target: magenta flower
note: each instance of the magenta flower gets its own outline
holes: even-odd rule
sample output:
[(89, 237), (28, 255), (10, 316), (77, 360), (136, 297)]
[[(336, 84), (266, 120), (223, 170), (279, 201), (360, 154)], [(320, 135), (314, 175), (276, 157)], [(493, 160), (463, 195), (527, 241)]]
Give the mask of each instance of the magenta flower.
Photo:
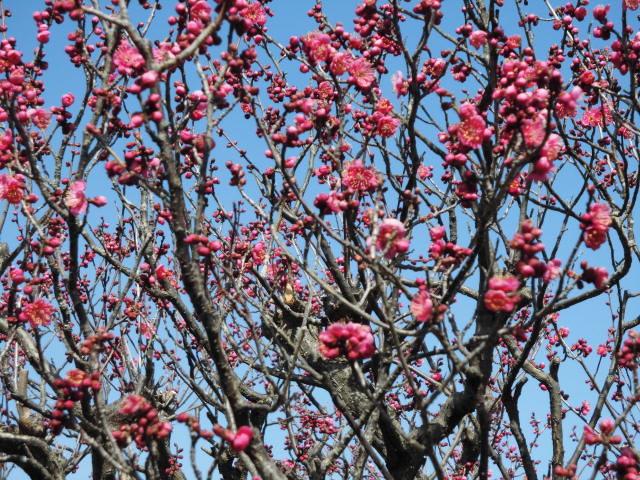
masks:
[(337, 76), (340, 76), (347, 72), (351, 63), (353, 58), (351, 54), (347, 52), (340, 52), (335, 54), (332, 58), (330, 65), (330, 69), (331, 73)]
[(584, 231), (583, 235), (583, 239), (587, 247), (593, 250), (597, 250), (606, 240), (609, 227), (612, 221), (608, 205), (604, 204), (595, 203), (590, 205), (589, 213), (582, 215), (582, 222), (580, 226)]
[(355, 79), (355, 83), (361, 88), (365, 89), (370, 87), (374, 80), (375, 76), (374, 77), (375, 72), (370, 63), (366, 58), (360, 57), (350, 62), (348, 69), (350, 75)]
[(461, 144), (474, 149), (480, 147), (484, 141), (486, 125), (484, 118), (477, 112), (476, 106), (468, 102), (460, 106), (460, 116), (462, 121), (453, 127)]
[(349, 359), (353, 360), (373, 357), (375, 350), (374, 341), (370, 326), (352, 322), (347, 323), (334, 323), (317, 336), (320, 342), (319, 349), (321, 354), (326, 358), (335, 358), (341, 355), (347, 355)]
[(345, 167), (342, 173), (343, 184), (350, 190), (357, 192), (373, 192), (381, 183), (380, 174), (372, 167), (366, 167), (361, 160), (355, 160), (355, 161), (345, 163)]
[(23, 308), (20, 318), (23, 321), (28, 321), (33, 329), (39, 326), (48, 326), (51, 322), (51, 318), (56, 309), (45, 300), (41, 298), (39, 298), (30, 303), (26, 304)]
[(251, 441), (253, 437), (253, 432), (251, 427), (242, 425), (237, 431), (234, 438), (231, 442), (232, 448), (236, 451), (243, 451), (247, 448)]
[(474, 48), (478, 49), (486, 43), (488, 35), (488, 33), (480, 30), (475, 31), (471, 32), (469, 39)]
[[(375, 239), (375, 246), (376, 252), (385, 252), (385, 257), (390, 259), (393, 258), (398, 254), (405, 253), (408, 249), (410, 244), (408, 239), (405, 236), (406, 230), (402, 222), (394, 218), (386, 218), (379, 224), (378, 233)], [(366, 241), (370, 249), (374, 241), (373, 237), (369, 237)]]
[(9, 176), (5, 174), (0, 174), (0, 199), (6, 200), (12, 204), (19, 204), (24, 196), (25, 186), (22, 175)]
[(414, 317), (420, 322), (424, 322), (432, 320), (433, 307), (433, 303), (431, 299), (430, 294), (426, 290), (422, 290), (413, 297), (410, 307), (410, 310)]
[(86, 186), (86, 182), (81, 180), (73, 182), (70, 186), (65, 197), (65, 205), (69, 208), (72, 215), (77, 216), (83, 214), (86, 210), (88, 205), (88, 201), (85, 194)]
[(513, 276), (506, 276), (504, 277), (492, 277), (489, 281), (489, 288), (484, 295), (484, 304), (487, 309), (494, 312), (503, 311), (508, 312), (512, 312), (521, 299), (520, 296), (515, 293), (520, 285), (518, 279)]
[(400, 120), (390, 115), (384, 115), (378, 119), (377, 124), (377, 133), (383, 137), (386, 138), (392, 137), (395, 133), (400, 123)]
[(118, 72), (123, 75), (133, 75), (138, 73), (146, 65), (143, 57), (135, 46), (133, 46), (125, 39), (123, 39), (114, 53), (113, 58), (113, 63)]

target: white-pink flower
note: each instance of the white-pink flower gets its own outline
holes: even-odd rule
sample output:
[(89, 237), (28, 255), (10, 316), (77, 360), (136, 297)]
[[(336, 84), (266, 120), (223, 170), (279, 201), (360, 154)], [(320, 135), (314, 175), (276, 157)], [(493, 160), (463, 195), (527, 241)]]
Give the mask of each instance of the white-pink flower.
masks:
[[(405, 237), (406, 230), (402, 222), (394, 218), (386, 218), (380, 223), (375, 241), (375, 248), (376, 252), (385, 252), (385, 257), (390, 259), (395, 257), (398, 254), (405, 253), (409, 248), (410, 244), (409, 240)], [(374, 241), (372, 236), (366, 241), (369, 248), (373, 245)]]
[(87, 210), (88, 202), (85, 192), (86, 188), (86, 182), (81, 180), (73, 182), (70, 186), (65, 197), (65, 205), (69, 208), (72, 215), (77, 216), (82, 214)]
[(430, 294), (426, 290), (422, 290), (413, 297), (410, 307), (411, 312), (416, 319), (421, 322), (425, 322), (432, 319), (433, 307), (433, 303), (431, 299)]

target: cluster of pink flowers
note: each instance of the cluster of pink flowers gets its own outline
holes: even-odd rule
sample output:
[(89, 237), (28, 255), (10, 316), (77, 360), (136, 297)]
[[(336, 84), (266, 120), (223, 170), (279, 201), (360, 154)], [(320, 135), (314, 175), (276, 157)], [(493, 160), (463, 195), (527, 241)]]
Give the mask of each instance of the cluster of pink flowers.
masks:
[(225, 428), (218, 424), (213, 425), (213, 432), (211, 431), (202, 429), (199, 420), (184, 411), (176, 416), (177, 421), (185, 424), (200, 437), (208, 439), (212, 438), (214, 434), (219, 436), (226, 441), (230, 443), (232, 448), (238, 452), (243, 451), (248, 447), (252, 440), (254, 435), (252, 428), (246, 425), (240, 426), (236, 432)]
[(40, 326), (47, 326), (51, 323), (52, 317), (56, 309), (52, 305), (42, 298), (38, 298), (31, 303), (27, 303), (22, 307), (22, 311), (19, 315), (19, 321), (26, 322), (28, 321), (32, 328), (36, 328)]
[[(315, 65), (324, 62), (328, 62), (330, 71), (333, 75), (340, 76), (348, 72), (349, 76), (349, 82), (365, 90), (370, 88), (375, 79), (375, 70), (368, 59), (363, 57), (358, 57), (354, 58), (352, 54), (347, 52), (337, 52), (332, 44), (331, 38), (328, 34), (318, 31), (314, 31), (301, 38), (304, 51), (311, 63)], [(298, 40), (296, 37), (291, 45), (292, 49), (297, 48)]]
[(622, 347), (617, 355), (619, 366), (630, 370), (637, 370), (638, 366), (638, 358), (640, 355), (640, 337), (635, 330), (630, 330), (628, 338), (624, 342)]
[(594, 203), (590, 205), (588, 213), (582, 215), (580, 227), (584, 230), (583, 239), (587, 247), (596, 251), (606, 240), (608, 230), (612, 222), (608, 205), (598, 203)]
[(19, 174), (12, 176), (3, 173), (0, 177), (0, 199), (6, 200), (11, 204), (19, 204), (22, 200), (25, 194), (25, 190), (26, 186), (24, 182), (24, 177)]
[(604, 419), (599, 423), (600, 434), (597, 434), (591, 427), (587, 426), (584, 427), (584, 440), (587, 445), (604, 444), (604, 445), (613, 444), (618, 444), (622, 442), (622, 438), (617, 435), (612, 435), (615, 428), (614, 422), (610, 419)]
[(367, 245), (371, 250), (374, 245), (376, 253), (383, 252), (386, 258), (391, 259), (397, 255), (402, 254), (408, 251), (410, 244), (409, 240), (405, 237), (406, 229), (402, 222), (394, 218), (385, 218), (379, 225), (377, 235), (367, 238)]
[(484, 304), (487, 309), (494, 312), (503, 311), (511, 313), (522, 298), (516, 293), (521, 284), (515, 276), (505, 276), (503, 277), (493, 277), (489, 280), (488, 289), (484, 295)]
[(625, 480), (640, 480), (640, 469), (638, 466), (638, 460), (632, 449), (627, 447), (620, 449), (620, 454), (616, 462), (615, 468), (618, 473), (618, 478), (621, 478)]
[(172, 423), (160, 421), (157, 410), (143, 397), (132, 394), (127, 397), (122, 404), (119, 412), (127, 418), (128, 422), (120, 425), (118, 430), (111, 433), (119, 446), (124, 447), (134, 440), (139, 449), (146, 447), (149, 440), (166, 438), (172, 430)]
[(360, 159), (346, 163), (342, 172), (342, 184), (347, 187), (349, 191), (362, 193), (367, 192), (373, 192), (382, 182), (381, 176), (374, 167), (366, 167)]
[(321, 354), (326, 358), (335, 358), (341, 355), (345, 355), (352, 360), (368, 358), (372, 357), (375, 353), (374, 339), (371, 331), (370, 326), (352, 322), (347, 323), (334, 323), (318, 335), (320, 343), (319, 348)]
[(438, 270), (444, 270), (455, 265), (459, 265), (466, 257), (472, 253), (471, 249), (456, 245), (451, 242), (446, 242), (442, 239), (445, 237), (446, 231), (444, 226), (430, 228), (429, 232), (432, 242), (429, 248), (429, 254), (430, 258), (437, 262)]
[(456, 135), (462, 145), (474, 149), (478, 148), (483, 144), (485, 140), (491, 136), (491, 130), (486, 128), (486, 123), (483, 116), (479, 113), (475, 105), (469, 102), (461, 104), (459, 111), (461, 122), (452, 126), (449, 130), (450, 135)]
[(533, 166), (527, 177), (527, 180), (532, 181), (543, 181), (547, 179), (549, 173), (553, 171), (553, 161), (557, 159), (563, 150), (563, 143), (561, 137), (556, 134), (550, 134), (540, 150), (540, 154)]
[(556, 278), (560, 272), (561, 261), (557, 259), (550, 260), (546, 265), (537, 258), (537, 254), (544, 251), (545, 247), (543, 243), (538, 242), (539, 238), (542, 234), (542, 230), (533, 226), (533, 222), (528, 218), (520, 224), (520, 233), (517, 233), (509, 244), (510, 248), (521, 251), (521, 258), (517, 265), (518, 272), (524, 277), (543, 278), (544, 282), (547, 283)]
[(54, 381), (54, 385), (59, 391), (59, 396), (51, 413), (51, 419), (48, 423), (48, 428), (56, 435), (61, 432), (68, 414), (74, 407), (77, 401), (81, 400), (88, 394), (98, 392), (101, 388), (100, 375), (97, 371), (91, 374), (79, 369), (73, 369), (68, 371), (64, 379), (59, 378)]

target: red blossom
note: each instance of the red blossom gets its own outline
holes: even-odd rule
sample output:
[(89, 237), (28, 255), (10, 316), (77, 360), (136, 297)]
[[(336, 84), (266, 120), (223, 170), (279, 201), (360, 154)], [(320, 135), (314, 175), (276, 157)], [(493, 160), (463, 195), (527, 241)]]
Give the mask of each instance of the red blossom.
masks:
[(408, 239), (404, 236), (406, 232), (404, 225), (398, 220), (394, 218), (385, 218), (379, 225), (376, 237), (369, 237), (366, 242), (370, 249), (375, 243), (375, 248), (376, 252), (384, 252), (386, 258), (393, 259), (396, 255), (404, 253), (408, 250), (410, 244)]
[(366, 167), (360, 159), (346, 163), (342, 172), (342, 182), (347, 188), (355, 192), (373, 192), (381, 183), (381, 179), (379, 174), (374, 167)]
[(433, 303), (430, 294), (426, 290), (422, 290), (413, 297), (410, 307), (411, 312), (416, 319), (421, 322), (426, 322), (432, 320), (433, 308)]
[(6, 200), (12, 204), (19, 204), (22, 200), (25, 194), (25, 190), (26, 186), (24, 182), (24, 177), (19, 174), (14, 176), (10, 176), (5, 174), (0, 174), (0, 199)]
[(335, 358), (341, 355), (345, 355), (352, 360), (368, 358), (374, 355), (375, 351), (374, 340), (369, 326), (352, 322), (347, 323), (335, 323), (319, 334), (318, 338), (320, 342), (319, 351), (326, 358)]
[(56, 309), (52, 305), (42, 298), (38, 298), (32, 302), (24, 305), (20, 316), (23, 321), (28, 321), (33, 329), (41, 326), (48, 326), (52, 320), (52, 316)]
[(512, 276), (507, 276), (503, 277), (493, 277), (489, 280), (488, 289), (484, 295), (484, 304), (487, 309), (494, 312), (503, 311), (508, 312), (512, 312), (521, 299), (520, 296), (515, 293), (518, 289), (520, 285), (516, 277)]

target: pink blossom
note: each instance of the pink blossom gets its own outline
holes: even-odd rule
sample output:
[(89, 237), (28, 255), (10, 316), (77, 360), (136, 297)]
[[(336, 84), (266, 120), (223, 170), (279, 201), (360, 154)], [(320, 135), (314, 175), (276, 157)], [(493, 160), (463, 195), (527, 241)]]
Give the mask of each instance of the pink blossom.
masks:
[(254, 1), (244, 8), (239, 12), (244, 21), (251, 26), (254, 25), (264, 26), (266, 23), (266, 16), (265, 11), (262, 5), (259, 1)]
[(153, 48), (152, 52), (155, 63), (161, 64), (166, 61), (176, 57), (173, 51), (173, 45), (167, 42), (160, 42), (157, 48)]
[(350, 62), (348, 69), (350, 75), (355, 79), (355, 83), (361, 88), (366, 89), (370, 87), (373, 82), (375, 77), (375, 73), (369, 61), (366, 58), (360, 57)]
[(334, 49), (331, 44), (331, 37), (327, 34), (316, 31), (310, 33), (302, 39), (310, 57), (315, 63), (327, 61), (333, 53)]
[(414, 317), (420, 322), (424, 322), (432, 320), (433, 307), (433, 303), (431, 299), (430, 294), (426, 290), (422, 290), (419, 292), (413, 298), (410, 306), (410, 310)]
[(381, 177), (374, 167), (366, 167), (360, 159), (345, 163), (345, 167), (342, 172), (342, 180), (344, 185), (349, 189), (356, 192), (373, 192), (381, 183)]
[(82, 214), (86, 211), (88, 204), (85, 193), (86, 187), (86, 181), (79, 180), (74, 182), (70, 185), (65, 198), (65, 205), (69, 208), (72, 215), (77, 216)]
[(540, 154), (545, 157), (552, 161), (558, 158), (564, 147), (562, 139), (559, 135), (555, 134), (550, 134), (547, 139), (547, 140), (541, 149)]
[(511, 312), (521, 300), (520, 296), (515, 293), (519, 287), (519, 282), (515, 276), (506, 276), (504, 277), (493, 277), (489, 280), (488, 289), (484, 295), (484, 303), (486, 308), (491, 311), (496, 312), (500, 311)]
[(155, 85), (158, 81), (159, 77), (159, 73), (153, 70), (150, 70), (146, 72), (140, 77), (140, 82), (143, 87), (148, 88), (149, 88)]
[(404, 78), (402, 71), (397, 71), (392, 77), (392, 91), (396, 93), (398, 98), (407, 94), (408, 92), (408, 82)]
[(543, 282), (548, 283), (555, 279), (560, 275), (560, 271), (561, 261), (558, 259), (551, 259), (546, 265), (545, 271), (543, 275)]
[(5, 174), (0, 174), (0, 199), (6, 200), (11, 204), (19, 204), (22, 200), (24, 196), (26, 187), (24, 183), (24, 177), (19, 174), (14, 176), (10, 176)]
[(31, 303), (27, 303), (23, 308), (20, 317), (21, 320), (29, 322), (32, 328), (36, 328), (39, 326), (46, 326), (50, 324), (52, 315), (55, 311), (54, 307), (42, 298), (38, 298)]
[(347, 323), (334, 323), (317, 336), (320, 342), (319, 349), (321, 354), (326, 358), (335, 358), (341, 355), (347, 355), (350, 360), (369, 358), (374, 355), (375, 351), (374, 341), (370, 326), (352, 322)]
[(608, 229), (612, 221), (608, 205), (597, 203), (590, 204), (589, 212), (581, 217), (582, 221), (580, 227), (584, 230), (583, 237), (586, 246), (592, 250), (596, 250), (606, 241)]
[(340, 76), (347, 72), (351, 63), (353, 58), (351, 54), (347, 52), (339, 52), (333, 56), (329, 67), (332, 74), (336, 76)]
[(377, 124), (377, 133), (383, 137), (386, 138), (392, 137), (395, 133), (400, 123), (400, 120), (390, 115), (384, 115), (378, 119)]
[(463, 120), (453, 127), (460, 142), (464, 145), (471, 148), (479, 148), (482, 144), (484, 142), (486, 125), (484, 118), (478, 113), (474, 104), (467, 102), (460, 106), (460, 116)]
[(190, 14), (191, 18), (197, 20), (206, 22), (210, 20), (211, 14), (211, 8), (208, 4), (206, 0), (199, 0), (192, 5), (190, 10)]
[(62, 104), (64, 107), (68, 107), (72, 105), (74, 103), (75, 99), (74, 95), (71, 93), (67, 93), (62, 96)]
[(40, 107), (35, 109), (29, 109), (27, 113), (28, 113), (30, 119), (36, 127), (42, 130), (46, 130), (50, 122), (51, 115), (50, 111)]
[[(385, 252), (385, 257), (390, 259), (399, 254), (405, 253), (409, 247), (409, 240), (405, 238), (406, 229), (400, 221), (394, 218), (386, 218), (380, 223), (375, 241), (375, 248), (376, 252)], [(367, 238), (367, 244), (370, 248), (374, 241), (373, 237)]]
[(583, 125), (595, 127), (603, 127), (609, 125), (613, 122), (613, 117), (609, 106), (605, 104), (600, 107), (595, 107), (585, 112), (581, 121)]
[(637, 10), (640, 5), (640, 0), (623, 0), (623, 7), (628, 9), (631, 10)]
[(103, 196), (97, 196), (92, 199), (89, 200), (89, 202), (99, 207), (105, 206), (107, 203), (107, 197)]
[(114, 53), (113, 58), (113, 63), (115, 67), (120, 74), (130, 76), (139, 73), (141, 69), (143, 69), (145, 65), (144, 57), (140, 53), (137, 48), (129, 43), (127, 39), (123, 39)]
[(237, 431), (231, 443), (232, 447), (235, 451), (244, 451), (249, 445), (253, 437), (253, 431), (250, 426), (242, 425)]
[(592, 445), (601, 443), (601, 439), (599, 435), (590, 427), (589, 426), (585, 426), (583, 432), (584, 440), (587, 445)]
[(486, 44), (488, 33), (484, 31), (478, 30), (474, 30), (476, 31), (471, 32), (469, 39), (471, 44), (477, 49)]
[(594, 284), (595, 287), (599, 289), (604, 287), (606, 285), (608, 278), (608, 274), (607, 270), (603, 267), (589, 267), (587, 262), (582, 261), (581, 266), (583, 272), (580, 279), (585, 282)]
[(260, 265), (264, 263), (266, 256), (266, 245), (263, 241), (258, 241), (254, 246), (251, 253), (253, 261), (256, 265)]
[(544, 110), (532, 119), (525, 119), (522, 124), (522, 131), (525, 143), (529, 147), (538, 147), (543, 143), (546, 134), (547, 116), (546, 110)]

